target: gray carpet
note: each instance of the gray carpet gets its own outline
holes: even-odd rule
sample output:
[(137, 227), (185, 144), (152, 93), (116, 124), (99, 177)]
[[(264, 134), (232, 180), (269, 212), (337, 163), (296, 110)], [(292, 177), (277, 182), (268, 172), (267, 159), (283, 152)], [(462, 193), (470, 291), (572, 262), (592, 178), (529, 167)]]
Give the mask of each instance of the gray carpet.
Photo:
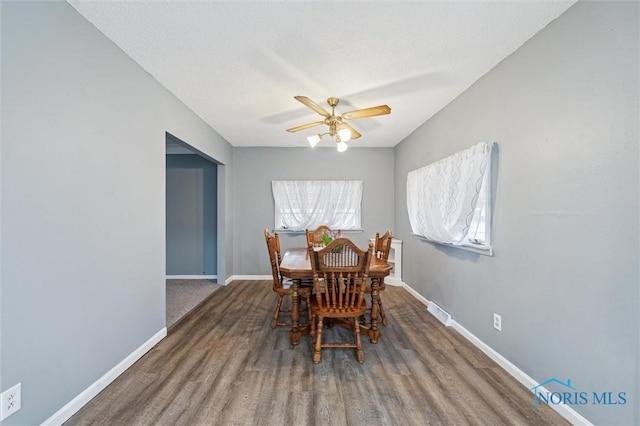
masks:
[(168, 328), (174, 324), (181, 318), (187, 314), (197, 306), (211, 294), (222, 286), (217, 284), (212, 280), (171, 279), (166, 281), (166, 326)]

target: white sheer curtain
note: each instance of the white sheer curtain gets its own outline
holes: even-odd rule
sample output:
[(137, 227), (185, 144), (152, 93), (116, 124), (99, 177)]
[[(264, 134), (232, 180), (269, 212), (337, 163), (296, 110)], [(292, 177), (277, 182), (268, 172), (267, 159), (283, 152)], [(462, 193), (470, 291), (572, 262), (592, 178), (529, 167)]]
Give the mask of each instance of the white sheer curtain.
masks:
[(447, 244), (460, 245), (466, 242), (469, 229), (482, 185), (483, 179), (490, 161), (492, 144), (483, 142), (434, 163), (408, 173), (407, 178), (407, 206), (412, 232), (433, 241)]
[(333, 229), (347, 230), (348, 229), (361, 229), (361, 205), (363, 186), (363, 181), (297, 180), (299, 181), (272, 181), (272, 188), (275, 204), (275, 227), (279, 229), (287, 229), (298, 231), (309, 229), (314, 229), (323, 224)]

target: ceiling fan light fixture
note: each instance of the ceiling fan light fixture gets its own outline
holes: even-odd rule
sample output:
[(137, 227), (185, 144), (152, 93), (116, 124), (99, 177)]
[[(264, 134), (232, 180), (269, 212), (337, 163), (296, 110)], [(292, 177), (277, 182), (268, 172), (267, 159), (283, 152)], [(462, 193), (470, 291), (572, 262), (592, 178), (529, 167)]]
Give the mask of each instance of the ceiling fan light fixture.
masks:
[(309, 143), (311, 147), (315, 147), (319, 142), (321, 139), (320, 135), (312, 135), (314, 136), (310, 136), (307, 138)]
[(343, 152), (347, 150), (348, 146), (345, 142), (358, 139), (362, 136), (359, 132), (350, 125), (345, 122), (345, 120), (353, 120), (390, 114), (391, 110), (388, 105), (381, 105), (352, 111), (338, 115), (336, 114), (335, 109), (339, 102), (339, 98), (333, 97), (327, 98), (327, 103), (331, 108), (331, 113), (305, 96), (294, 96), (295, 99), (323, 117), (323, 120), (313, 122), (297, 126), (287, 129), (287, 132), (293, 133), (322, 125), (328, 125), (328, 132), (307, 137), (310, 147), (315, 147), (320, 141), (324, 135), (334, 138), (339, 152)]
[(342, 128), (337, 132), (339, 137), (341, 141), (346, 142), (350, 140), (352, 136), (352, 135), (351, 131), (347, 128)]

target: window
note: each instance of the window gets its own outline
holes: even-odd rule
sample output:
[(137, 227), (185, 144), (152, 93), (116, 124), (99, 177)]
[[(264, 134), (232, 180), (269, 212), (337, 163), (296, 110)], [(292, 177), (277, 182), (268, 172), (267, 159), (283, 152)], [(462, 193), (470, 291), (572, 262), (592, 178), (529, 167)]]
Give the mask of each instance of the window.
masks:
[(491, 196), (490, 187), (491, 177), (489, 168), (490, 160), (482, 181), (482, 184), (469, 228), (467, 239), (462, 245), (467, 246), (483, 250), (491, 252), (490, 235), (490, 204)]
[(363, 181), (298, 180), (290, 181), (272, 181), (272, 187), (275, 209), (275, 228), (296, 231), (302, 231), (306, 229), (314, 229), (323, 224), (333, 229), (348, 230), (361, 229), (361, 208)]
[(490, 243), (491, 206), (491, 160), (493, 143), (480, 143), (422, 168), (409, 172), (407, 176), (407, 205), (412, 234), (434, 242), (462, 248), (486, 254), (493, 255)]

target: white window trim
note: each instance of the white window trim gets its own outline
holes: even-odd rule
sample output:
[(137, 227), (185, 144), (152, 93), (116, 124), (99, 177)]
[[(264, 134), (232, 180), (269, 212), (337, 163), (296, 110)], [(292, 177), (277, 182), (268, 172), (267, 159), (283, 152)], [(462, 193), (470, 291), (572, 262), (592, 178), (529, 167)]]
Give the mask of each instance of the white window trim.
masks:
[(492, 176), (493, 158), (492, 160), (494, 150), (492, 150), (486, 169), (483, 183), (485, 192), (485, 232), (485, 238), (484, 243), (480, 244), (469, 241), (457, 247), (477, 253), (489, 256), (493, 256), (493, 249), (491, 243), (492, 203), (493, 196), (491, 188), (492, 188)]
[(493, 256), (493, 249), (491, 246), (476, 244), (469, 242), (468, 244), (458, 245), (448, 244), (427, 239), (427, 238), (418, 234), (411, 233), (412, 236), (420, 240), (427, 242), (457, 249), (459, 249), (479, 254), (489, 256)]

